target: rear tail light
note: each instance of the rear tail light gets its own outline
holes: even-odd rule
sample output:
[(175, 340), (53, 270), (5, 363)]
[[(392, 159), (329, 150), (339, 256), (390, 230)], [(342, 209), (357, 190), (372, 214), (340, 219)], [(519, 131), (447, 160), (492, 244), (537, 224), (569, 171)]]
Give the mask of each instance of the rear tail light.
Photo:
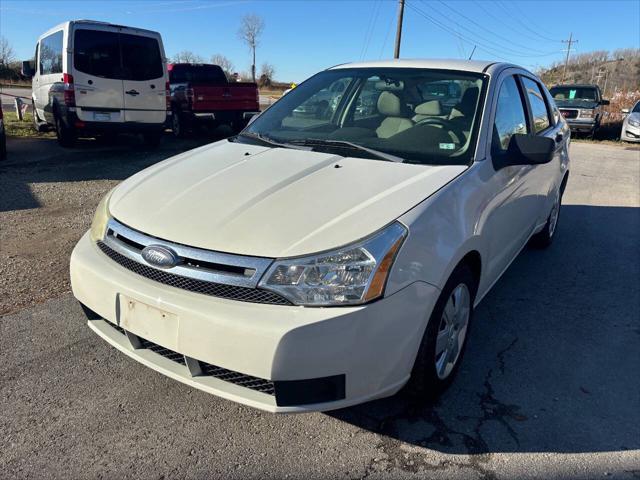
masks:
[(74, 81), (73, 76), (67, 73), (63, 73), (64, 93), (64, 104), (68, 107), (75, 107), (75, 94)]
[(167, 81), (165, 84), (165, 90), (166, 108), (168, 112), (171, 108), (170, 91), (170, 83)]

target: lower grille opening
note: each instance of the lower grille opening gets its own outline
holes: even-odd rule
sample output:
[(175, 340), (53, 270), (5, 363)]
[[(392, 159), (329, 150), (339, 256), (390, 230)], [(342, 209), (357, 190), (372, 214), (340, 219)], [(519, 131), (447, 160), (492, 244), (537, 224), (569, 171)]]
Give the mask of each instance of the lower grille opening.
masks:
[(275, 393), (274, 383), (271, 381), (247, 375), (229, 370), (213, 365), (202, 362), (200, 364), (202, 371), (202, 376), (211, 376), (221, 380), (225, 381), (270, 395), (274, 395)]
[(138, 337), (141, 343), (141, 348), (150, 350), (172, 361), (180, 364), (186, 366), (184, 355), (156, 344), (141, 337)]

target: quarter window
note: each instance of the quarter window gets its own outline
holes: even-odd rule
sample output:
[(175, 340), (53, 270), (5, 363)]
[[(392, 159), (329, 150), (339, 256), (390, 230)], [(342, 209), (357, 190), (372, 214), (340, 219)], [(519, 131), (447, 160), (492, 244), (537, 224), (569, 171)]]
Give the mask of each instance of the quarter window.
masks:
[(526, 77), (521, 77), (529, 102), (533, 119), (534, 132), (538, 133), (546, 129), (550, 126), (550, 121), (548, 109), (542, 92), (539, 85), (532, 80)]
[(525, 109), (523, 104), (522, 99), (515, 77), (511, 76), (505, 80), (500, 88), (497, 105), (492, 138), (492, 153), (498, 153), (506, 151), (512, 136), (515, 134), (525, 134), (530, 132), (527, 125)]
[(63, 31), (58, 31), (46, 37), (41, 41), (40, 60), (40, 73), (43, 75), (49, 74), (62, 73), (62, 65), (63, 35)]

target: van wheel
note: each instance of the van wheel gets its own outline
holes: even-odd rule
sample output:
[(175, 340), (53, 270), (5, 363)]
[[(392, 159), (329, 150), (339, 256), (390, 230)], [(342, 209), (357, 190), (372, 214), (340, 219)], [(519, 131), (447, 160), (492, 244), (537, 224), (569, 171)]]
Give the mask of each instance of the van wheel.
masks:
[(62, 120), (57, 112), (54, 115), (54, 124), (57, 138), (58, 142), (61, 146), (66, 148), (71, 147), (75, 144), (76, 138), (76, 133), (74, 129), (66, 126)]
[(156, 148), (160, 145), (162, 137), (163, 132), (161, 130), (157, 132), (149, 132), (143, 134), (143, 142), (146, 147), (151, 148)]
[(32, 100), (32, 120), (33, 126), (36, 132), (40, 133), (45, 131), (46, 129), (46, 124), (40, 120), (37, 111), (35, 107), (35, 104)]
[(448, 280), (439, 297), (433, 310), (425, 332), (411, 373), (411, 377), (405, 389), (406, 394), (419, 399), (428, 401), (435, 400), (451, 384), (461, 362), (466, 345), (473, 312), (473, 306), (477, 285), (476, 280), (470, 268), (464, 264), (457, 267)]

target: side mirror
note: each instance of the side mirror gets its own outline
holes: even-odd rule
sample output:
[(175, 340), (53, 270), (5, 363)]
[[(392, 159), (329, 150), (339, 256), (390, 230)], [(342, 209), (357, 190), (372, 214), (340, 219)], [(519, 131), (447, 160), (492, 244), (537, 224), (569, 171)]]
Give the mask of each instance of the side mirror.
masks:
[(552, 160), (555, 148), (555, 141), (548, 137), (525, 134), (513, 134), (510, 140), (507, 150), (493, 158), (494, 166), (497, 170), (504, 167), (514, 165), (531, 165), (544, 164), (548, 163)]
[(624, 108), (620, 111), (624, 114), (628, 114), (630, 113), (630, 109), (628, 108)]
[(21, 74), (25, 77), (30, 78), (34, 76), (35, 74), (35, 69), (31, 61), (23, 61), (22, 63)]
[(605, 99), (604, 99), (600, 101), (601, 105), (606, 106), (610, 105), (610, 101)]

